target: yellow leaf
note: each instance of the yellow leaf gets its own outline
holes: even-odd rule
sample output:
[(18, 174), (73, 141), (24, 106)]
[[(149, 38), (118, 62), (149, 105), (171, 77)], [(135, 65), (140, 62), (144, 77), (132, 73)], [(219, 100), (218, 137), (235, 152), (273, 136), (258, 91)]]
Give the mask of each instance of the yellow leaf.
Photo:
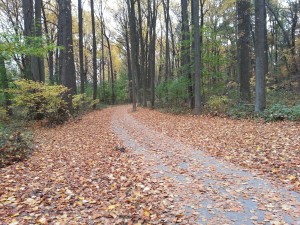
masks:
[(38, 220), (36, 221), (40, 224), (47, 224), (47, 219), (44, 217), (43, 217)]
[(119, 206), (120, 205), (116, 204), (114, 205), (110, 205), (108, 206), (108, 210), (112, 210)]
[(297, 177), (293, 175), (289, 175), (287, 178), (292, 181), (293, 179), (294, 181)]
[(20, 223), (16, 220), (14, 219), (13, 219), (11, 223), (8, 224), (11, 225), (16, 225)]
[(145, 209), (144, 212), (144, 216), (146, 217), (150, 217), (150, 213), (149, 210)]

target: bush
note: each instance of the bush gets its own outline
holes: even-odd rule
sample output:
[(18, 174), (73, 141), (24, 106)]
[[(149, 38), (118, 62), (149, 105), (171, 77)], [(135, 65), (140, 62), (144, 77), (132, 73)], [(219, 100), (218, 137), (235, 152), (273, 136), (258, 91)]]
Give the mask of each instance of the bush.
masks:
[(8, 120), (7, 110), (3, 107), (0, 107), (0, 121), (4, 121)]
[(14, 82), (15, 86), (14, 88), (10, 88), (9, 92), (13, 95), (11, 108), (15, 109), (20, 110), (24, 116), (28, 119), (47, 119), (49, 123), (53, 124), (57, 124), (62, 123), (68, 119), (69, 115), (67, 102), (63, 100), (63, 96), (67, 94), (68, 89), (66, 87), (59, 85), (48, 85), (43, 83), (27, 80), (19, 80)]
[(96, 106), (99, 102), (99, 99), (93, 100), (93, 98), (84, 94), (76, 94), (78, 95), (74, 95), (73, 98), (72, 103), (73, 101), (73, 108), (78, 111), (83, 110), (91, 109), (95, 104)]
[(291, 109), (290, 115), (288, 116), (289, 120), (298, 121), (300, 120), (300, 104), (293, 106)]
[(269, 122), (270, 121), (292, 120), (293, 121), (300, 120), (300, 106), (299, 104), (291, 107), (288, 107), (282, 104), (275, 104), (265, 110), (263, 116), (265, 120), (265, 121)]
[(32, 137), (31, 133), (25, 132), (15, 131), (15, 129), (13, 129), (5, 127), (1, 127), (0, 132), (0, 168), (7, 166), (26, 159), (29, 157), (32, 151), (31, 142)]
[(207, 103), (207, 107), (209, 111), (214, 113), (215, 114), (225, 114), (229, 108), (230, 100), (227, 96), (218, 96), (214, 95), (210, 97)]
[(235, 119), (249, 118), (253, 118), (254, 116), (254, 105), (248, 104), (243, 104), (239, 103), (241, 104), (232, 105), (229, 109), (228, 108), (227, 115)]
[(188, 78), (183, 76), (181, 76), (170, 80), (169, 80), (160, 84), (156, 87), (156, 92), (160, 100), (173, 104), (177, 104), (184, 101), (188, 98), (188, 87), (190, 84), (190, 82)]
[(289, 114), (290, 114), (290, 108), (286, 107), (285, 105), (279, 104), (275, 104), (268, 108), (266, 109), (263, 114), (264, 119), (268, 122), (273, 121), (281, 121), (287, 119)]

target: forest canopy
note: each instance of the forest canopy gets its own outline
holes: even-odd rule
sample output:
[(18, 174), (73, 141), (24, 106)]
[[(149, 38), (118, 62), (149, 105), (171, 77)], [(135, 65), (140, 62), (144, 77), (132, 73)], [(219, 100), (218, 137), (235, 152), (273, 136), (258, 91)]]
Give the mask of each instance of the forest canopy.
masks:
[(179, 1), (161, 0), (115, 0), (114, 3), (105, 0), (77, 1), (16, 0), (16, 1), (0, 1), (1, 29), (0, 45), (1, 57), (1, 105), (11, 113), (11, 105), (14, 97), (8, 90), (16, 80), (25, 79), (52, 85), (64, 85), (68, 93), (57, 96), (66, 102), (71, 114), (78, 105), (78, 99), (87, 100), (86, 106), (97, 108), (101, 104), (111, 104), (132, 102), (134, 111), (137, 104), (147, 107), (157, 107), (183, 111), (194, 109), (194, 114), (207, 113), (237, 117), (248, 117), (261, 112), (269, 120), (299, 118), (293, 115), (298, 113), (300, 84), (299, 61), (299, 2), (295, 0), (282, 1), (274, 0), (263, 1), (237, 0), (183, 0)]

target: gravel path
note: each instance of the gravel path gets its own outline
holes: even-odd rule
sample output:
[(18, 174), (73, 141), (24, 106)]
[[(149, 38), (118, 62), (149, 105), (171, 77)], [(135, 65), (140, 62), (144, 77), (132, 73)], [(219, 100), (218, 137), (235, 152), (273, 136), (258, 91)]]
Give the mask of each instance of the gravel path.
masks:
[(127, 148), (131, 149), (133, 153), (138, 155), (144, 159), (145, 165), (144, 169), (148, 171), (155, 177), (160, 180), (162, 185), (169, 189), (171, 197), (170, 208), (177, 211), (176, 215), (177, 223), (182, 224), (291, 224), (300, 225), (300, 194), (277, 186), (270, 181), (242, 168), (229, 163), (218, 160), (191, 146), (169, 137), (142, 124), (134, 119), (131, 115), (129, 106), (116, 107), (112, 117), (112, 121), (111, 125), (114, 132)]

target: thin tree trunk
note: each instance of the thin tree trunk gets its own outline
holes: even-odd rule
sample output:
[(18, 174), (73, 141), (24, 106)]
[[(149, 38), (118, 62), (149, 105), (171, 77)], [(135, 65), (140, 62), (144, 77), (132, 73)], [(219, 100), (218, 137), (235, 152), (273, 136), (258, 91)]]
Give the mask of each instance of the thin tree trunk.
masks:
[(85, 91), (85, 86), (84, 69), (84, 63), (83, 46), (83, 24), (82, 7), (82, 1), (80, 0), (78, 0), (78, 21), (79, 39), (79, 55), (80, 73), (80, 81), (81, 81), (80, 85), (80, 89), (81, 93), (84, 93)]
[(194, 59), (195, 79), (195, 88), (194, 92), (195, 100), (195, 107), (194, 114), (198, 116), (201, 112), (201, 98), (200, 83), (201, 85), (200, 76), (201, 72), (200, 71), (200, 64), (201, 66), (200, 58), (201, 60), (200, 53), (200, 34), (199, 15), (199, 0), (192, 0), (193, 10), (193, 16), (194, 36)]
[(111, 102), (113, 106), (115, 103), (115, 88), (114, 79), (115, 81), (114, 76), (114, 71), (113, 66), (112, 53), (110, 41), (107, 35), (104, 32), (104, 35), (106, 38), (108, 46), (109, 55), (110, 67), (111, 83)]
[(163, 0), (164, 15), (166, 28), (166, 44), (165, 61), (165, 72), (166, 80), (167, 80), (171, 77), (170, 64), (170, 50), (169, 33), (169, 23), (170, 18), (169, 9), (169, 0)]
[(7, 71), (6, 70), (4, 57), (1, 54), (0, 57), (0, 82), (2, 85), (2, 89), (4, 93), (4, 101), (5, 107), (7, 114), (8, 115), (12, 115), (12, 109), (10, 108), (11, 102), (11, 100), (9, 98), (9, 94), (7, 92), (8, 87), (9, 89), (9, 84), (7, 75)]
[[(50, 84), (54, 84), (54, 54), (53, 50), (49, 50), (51, 51), (48, 51), (48, 55), (47, 59), (49, 71), (49, 80)], [(43, 20), (44, 25), (45, 33), (47, 37), (47, 44), (49, 45), (51, 44), (51, 40), (53, 37), (50, 38), (50, 35), (48, 25), (46, 18), (45, 8), (43, 4), (42, 6), (42, 11), (44, 19)]]
[[(95, 23), (94, 6), (94, 0), (90, 0), (91, 13), (92, 27), (93, 45), (92, 43), (93, 49), (93, 84), (93, 100), (96, 100), (97, 96), (97, 49), (96, 40), (95, 27)], [(93, 106), (94, 110), (96, 108), (96, 104), (94, 104)]]
[(129, 99), (132, 104), (133, 99), (132, 92), (132, 78), (131, 61), (130, 44), (130, 39), (128, 31), (128, 21), (125, 21), (126, 27), (124, 28), (125, 30), (125, 34), (126, 50), (127, 54), (126, 55), (127, 60), (128, 76), (128, 80), (129, 98)]

